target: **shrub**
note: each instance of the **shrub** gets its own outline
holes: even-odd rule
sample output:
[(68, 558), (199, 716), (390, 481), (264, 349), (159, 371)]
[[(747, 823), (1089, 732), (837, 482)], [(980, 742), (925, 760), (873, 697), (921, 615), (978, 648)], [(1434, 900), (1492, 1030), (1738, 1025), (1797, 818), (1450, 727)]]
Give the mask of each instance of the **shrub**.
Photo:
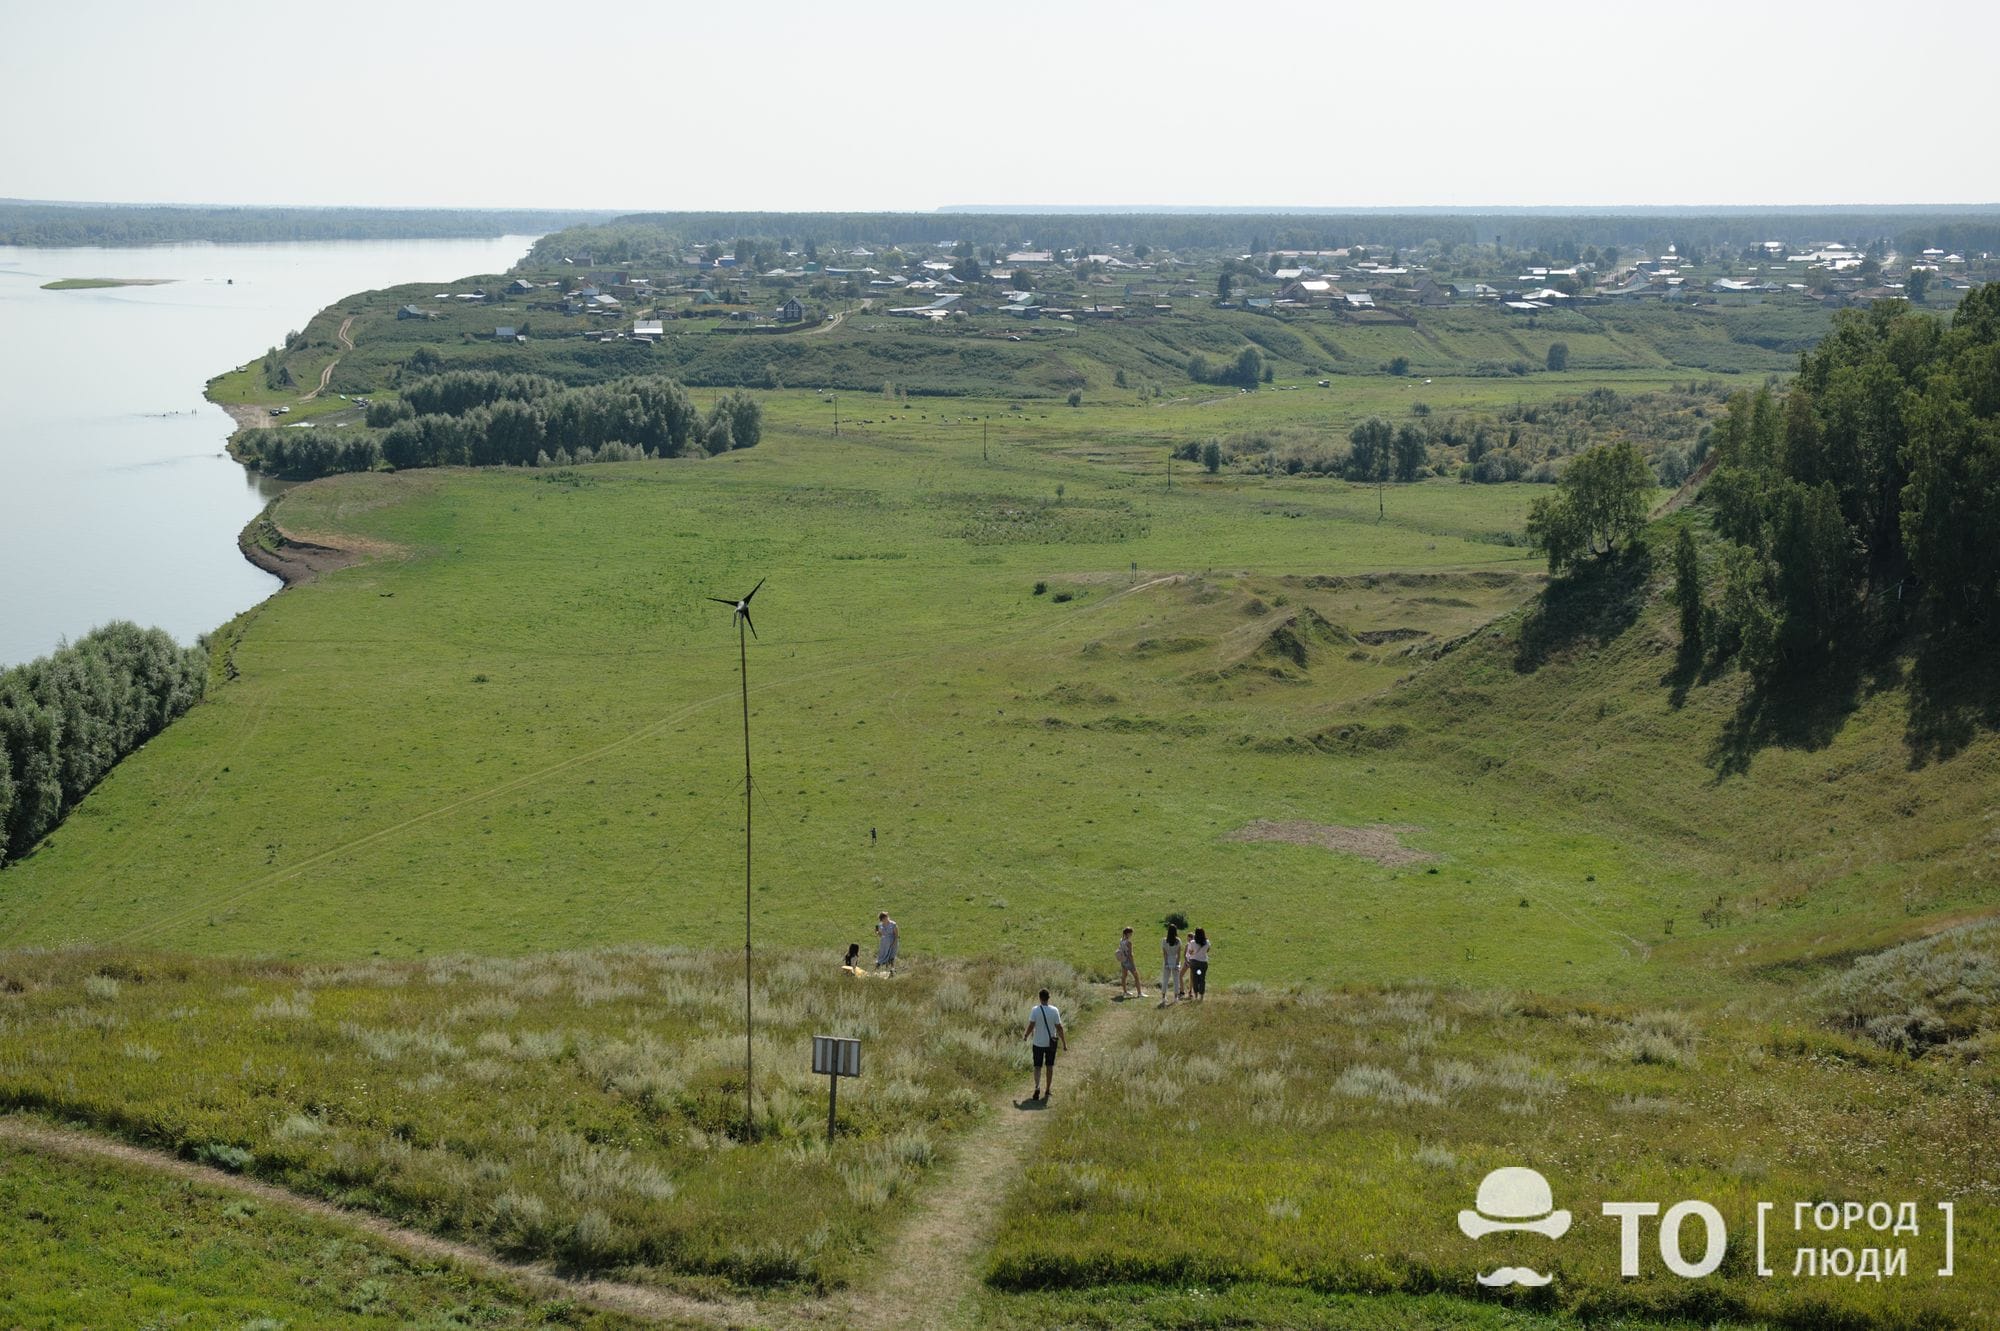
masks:
[(210, 1142), (202, 1145), (194, 1154), (197, 1161), (234, 1173), (247, 1171), (254, 1162), (254, 1156), (248, 1150), (226, 1143)]
[(1994, 1028), (1996, 1013), (2000, 1013), (2000, 925), (1983, 922), (1961, 926), (1866, 957), (1815, 991), (1814, 1000), (1825, 1021), (1888, 1048), (1915, 1055), (1960, 1044), (1971, 1045)]

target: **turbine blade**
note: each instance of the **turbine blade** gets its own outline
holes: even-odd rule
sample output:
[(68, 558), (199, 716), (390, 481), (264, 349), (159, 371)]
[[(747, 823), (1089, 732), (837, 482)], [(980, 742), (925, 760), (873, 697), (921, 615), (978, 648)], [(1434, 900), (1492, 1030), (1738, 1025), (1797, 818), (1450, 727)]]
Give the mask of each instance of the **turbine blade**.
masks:
[(733, 608), (738, 604), (736, 601), (722, 598), (708, 597), (706, 599), (716, 603), (727, 605)]
[(746, 607), (738, 612), (746, 626), (749, 627), (752, 637), (757, 638), (757, 634), (746, 604)]
[(743, 602), (746, 606), (768, 578), (760, 578), (759, 583), (754, 587), (751, 592), (743, 598)]

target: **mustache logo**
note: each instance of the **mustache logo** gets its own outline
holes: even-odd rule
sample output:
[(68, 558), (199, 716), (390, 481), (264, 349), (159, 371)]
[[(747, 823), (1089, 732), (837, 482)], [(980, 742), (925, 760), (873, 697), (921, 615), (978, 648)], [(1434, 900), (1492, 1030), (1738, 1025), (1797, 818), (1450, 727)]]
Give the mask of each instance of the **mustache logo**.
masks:
[(1509, 1267), (1503, 1266), (1489, 1273), (1480, 1273), (1477, 1278), (1480, 1284), (1490, 1287), (1502, 1287), (1510, 1285), (1537, 1287), (1551, 1283), (1553, 1276), (1523, 1267)]

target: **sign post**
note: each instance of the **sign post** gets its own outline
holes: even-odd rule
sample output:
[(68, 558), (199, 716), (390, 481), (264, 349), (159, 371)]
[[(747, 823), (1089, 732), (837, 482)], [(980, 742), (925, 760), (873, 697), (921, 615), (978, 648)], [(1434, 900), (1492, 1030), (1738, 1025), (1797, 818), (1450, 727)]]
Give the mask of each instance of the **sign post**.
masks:
[(859, 1077), (860, 1069), (860, 1039), (828, 1036), (813, 1036), (811, 1072), (829, 1077), (829, 1106), (827, 1130), (828, 1142), (832, 1142), (835, 1134), (838, 1082), (841, 1077)]

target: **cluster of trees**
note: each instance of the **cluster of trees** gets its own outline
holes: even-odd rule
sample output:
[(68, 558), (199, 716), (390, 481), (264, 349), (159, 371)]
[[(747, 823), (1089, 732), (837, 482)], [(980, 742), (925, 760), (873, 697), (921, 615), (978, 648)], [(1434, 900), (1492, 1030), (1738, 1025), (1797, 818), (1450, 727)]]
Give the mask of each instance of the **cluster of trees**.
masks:
[(2000, 286), (1971, 292), (1948, 325), (1894, 301), (1840, 314), (1830, 335), (1802, 359), (1800, 373), (1782, 399), (1767, 390), (1735, 397), (1717, 442), (1718, 466), (1703, 495), (1725, 540), (1723, 602), (1716, 620), (1720, 650), (1740, 649), (1746, 666), (1766, 675), (1805, 665), (1842, 637), (1875, 593), (1889, 606), (1914, 602), (1926, 608), (1935, 631), (1991, 635), (2000, 620), (2000, 404)]
[[(454, 372), (409, 384), (403, 398), (416, 414), (389, 427), (380, 440), (383, 460), (398, 468), (444, 465), (542, 465), (560, 453), (601, 455), (607, 445), (621, 445), (648, 457), (675, 457), (694, 452), (713, 454), (753, 446), (761, 440), (761, 407), (747, 394), (737, 390), (721, 396), (704, 418), (680, 384), (660, 377), (633, 377), (571, 390), (539, 377)], [(422, 411), (416, 403), (439, 406), (437, 411)]]
[(1214, 362), (1201, 353), (1191, 354), (1187, 366), (1188, 375), (1193, 382), (1254, 389), (1273, 378), (1273, 369), (1265, 361), (1261, 352), (1254, 346), (1244, 346), (1233, 361)]
[(625, 378), (573, 389), (544, 376), (453, 371), (406, 378), (401, 401), (371, 403), (366, 423), (379, 433), (279, 430), (247, 431), (236, 438), (237, 455), (269, 474), (295, 480), (373, 468), (384, 463), (400, 469), (448, 465), (545, 465), (713, 454), (757, 445), (762, 433), (762, 407), (740, 389), (721, 395), (704, 416), (678, 382), (655, 376)]
[(383, 461), (379, 439), (371, 433), (360, 431), (341, 432), (274, 428), (241, 432), (231, 442), (235, 457), (268, 475), (290, 480), (308, 480), (336, 473), (373, 470)]
[(1349, 436), (1350, 449), (1344, 470), (1347, 479), (1380, 484), (1386, 481), (1411, 482), (1420, 478), (1429, 464), (1428, 438), (1424, 429), (1414, 423), (1395, 426), (1380, 416), (1371, 416), (1353, 427)]
[(1678, 487), (1704, 459), (1716, 432), (1709, 416), (1720, 417), (1725, 402), (1716, 386), (1692, 383), (1646, 394), (1622, 395), (1606, 388), (1549, 403), (1514, 405), (1493, 413), (1439, 415), (1422, 401), (1411, 404), (1411, 418), (1401, 424), (1377, 419), (1363, 422), (1344, 439), (1305, 429), (1261, 430), (1228, 437), (1221, 442), (1226, 460), (1249, 458), (1254, 468), (1272, 473), (1340, 476), (1360, 481), (1420, 479), (1426, 472), (1476, 483), (1526, 482), (1552, 485), (1561, 477), (1564, 460), (1599, 442), (1632, 442), (1664, 487)]
[[(396, 403), (376, 404), (392, 414), (378, 423), (384, 427), (409, 416), (439, 414), (457, 415), (504, 400), (529, 403), (561, 394), (565, 385), (546, 376), (475, 371), (450, 371), (404, 376), (400, 409)], [(371, 405), (369, 424), (377, 426), (379, 412)]]
[(202, 694), (207, 668), (206, 648), (181, 649), (165, 632), (116, 621), (41, 659), (0, 673), (0, 865), (23, 854), (43, 838), (116, 763), (188, 709)]
[(1723, 402), (1718, 385), (1691, 383), (1683, 387), (1640, 394), (1620, 394), (1606, 387), (1549, 403), (1510, 406), (1494, 414), (1459, 415), (1425, 421), (1431, 442), (1438, 451), (1462, 456), (1461, 478), (1483, 483), (1515, 481), (1554, 483), (1561, 474), (1558, 462), (1600, 442), (1631, 441), (1652, 466), (1661, 485), (1677, 488), (1703, 460), (1714, 438), (1713, 417), (1718, 416)]

